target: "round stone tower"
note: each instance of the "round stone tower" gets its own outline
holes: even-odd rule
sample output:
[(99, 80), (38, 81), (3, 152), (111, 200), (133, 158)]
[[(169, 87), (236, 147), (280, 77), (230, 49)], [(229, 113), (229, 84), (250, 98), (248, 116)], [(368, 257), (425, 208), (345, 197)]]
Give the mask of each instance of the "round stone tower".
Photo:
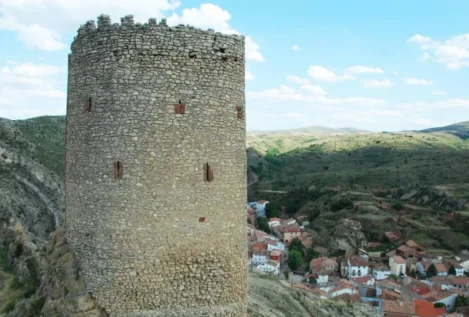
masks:
[(158, 25), (154, 18), (145, 24), (135, 24), (131, 15), (123, 18), (120, 24), (111, 24), (109, 16), (101, 15), (96, 26), (93, 20), (80, 27), (72, 45), (69, 63), (66, 145), (66, 218), (69, 242), (78, 259), (87, 289), (109, 316), (166, 316), (246, 316), (247, 253), (246, 238), (246, 164), (245, 147), (244, 36), (216, 34), (213, 30), (204, 31), (184, 25), (169, 28), (163, 19)]

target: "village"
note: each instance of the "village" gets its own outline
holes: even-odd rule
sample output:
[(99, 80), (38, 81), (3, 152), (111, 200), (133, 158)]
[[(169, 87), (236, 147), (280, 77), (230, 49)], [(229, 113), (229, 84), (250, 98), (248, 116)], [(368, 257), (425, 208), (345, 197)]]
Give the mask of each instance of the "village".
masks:
[[(305, 229), (310, 223), (303, 217), (284, 219), (277, 217), (266, 218), (266, 209), (270, 202), (264, 200), (247, 203), (247, 214), (248, 265), (249, 270), (272, 276), (287, 286), (313, 293), (321, 298), (365, 303), (374, 306), (379, 316), (395, 317), (406, 316), (429, 317), (450, 317), (469, 316), (469, 252), (450, 256), (446, 253), (427, 252), (413, 240), (399, 241), (397, 233), (386, 231), (385, 235), (393, 246), (392, 250), (383, 250), (379, 242), (370, 242), (355, 252), (335, 253), (323, 246), (316, 245)], [(360, 222), (352, 219), (342, 219), (345, 224), (352, 227), (360, 227)]]

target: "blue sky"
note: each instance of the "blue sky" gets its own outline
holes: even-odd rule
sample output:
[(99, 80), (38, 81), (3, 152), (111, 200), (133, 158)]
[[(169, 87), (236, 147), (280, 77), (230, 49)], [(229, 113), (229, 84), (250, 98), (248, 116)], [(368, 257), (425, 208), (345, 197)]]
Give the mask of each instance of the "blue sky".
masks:
[(443, 0), (424, 1), (306, 0), (279, 1), (255, 0), (214, 0), (210, 2), (191, 0), (99, 0), (0, 0), (0, 39), (2, 46), (0, 53), (0, 117), (18, 119), (36, 116), (65, 114), (66, 94), (66, 62), (70, 44), (79, 25), (104, 13), (110, 14), (115, 23), (124, 15), (133, 14), (137, 22), (146, 22), (149, 17), (166, 18), (170, 24), (189, 24), (206, 29), (211, 28), (226, 33), (240, 33), (246, 35), (246, 72), (247, 130), (273, 130), (318, 125), (393, 131), (407, 129), (419, 129), (469, 120), (469, 30), (466, 22), (469, 11), (469, 1)]

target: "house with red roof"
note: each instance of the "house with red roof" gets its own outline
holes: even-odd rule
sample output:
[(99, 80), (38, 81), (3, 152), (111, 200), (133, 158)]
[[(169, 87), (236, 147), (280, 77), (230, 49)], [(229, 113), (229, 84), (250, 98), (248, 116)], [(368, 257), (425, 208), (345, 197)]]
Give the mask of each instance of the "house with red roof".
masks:
[(375, 282), (375, 280), (373, 276), (364, 276), (360, 277), (356, 277), (349, 280), (356, 286), (374, 286)]
[(421, 300), (414, 299), (414, 312), (415, 316), (420, 317), (441, 317), (445, 315), (446, 311), (447, 310), (443, 307), (435, 308), (433, 303)]
[(347, 259), (348, 271), (348, 278), (352, 278), (356, 277), (367, 276), (369, 273), (369, 264), (367, 260), (358, 256), (354, 256)]
[(402, 257), (398, 255), (394, 255), (394, 256), (389, 257), (389, 266), (391, 270), (391, 273), (397, 276), (404, 276), (406, 273), (406, 262)]

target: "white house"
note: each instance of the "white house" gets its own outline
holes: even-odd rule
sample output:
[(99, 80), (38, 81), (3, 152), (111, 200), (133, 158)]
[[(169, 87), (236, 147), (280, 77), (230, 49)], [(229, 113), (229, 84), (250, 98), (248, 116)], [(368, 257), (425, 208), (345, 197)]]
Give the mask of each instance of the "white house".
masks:
[(251, 262), (254, 265), (262, 265), (266, 263), (267, 259), (267, 258), (264, 252), (253, 252)]
[(434, 304), (439, 303), (443, 303), (446, 307), (447, 311), (452, 310), (454, 306), (456, 298), (459, 295), (456, 293), (450, 292), (452, 293), (440, 293), (438, 296), (434, 297), (430, 295), (431, 296), (424, 296), (425, 299), (433, 303)]
[(381, 267), (373, 269), (373, 277), (377, 280), (383, 280), (387, 278), (392, 274), (391, 270), (387, 267)]
[(317, 284), (327, 284), (328, 282), (328, 272), (325, 270), (320, 270), (316, 271), (311, 274), (307, 274), (307, 282), (309, 285), (309, 279), (312, 277), (316, 279)]
[(265, 217), (265, 208), (266, 206), (269, 202), (265, 200), (259, 200), (261, 201), (252, 202), (248, 203), (251, 208), (254, 209), (256, 216), (261, 216)]
[(281, 218), (274, 217), (269, 219), (268, 224), (270, 228), (276, 227), (281, 225), (281, 220), (282, 222)]
[(364, 277), (360, 277), (352, 278), (350, 281), (356, 286), (372, 286), (372, 288), (375, 284), (375, 280), (374, 277), (370, 276), (362, 276)]
[(346, 294), (350, 294), (350, 295), (358, 293), (358, 291), (354, 285), (350, 282), (346, 280), (341, 280), (337, 282), (337, 286), (333, 288), (328, 288), (327, 291), (330, 297), (334, 297)]
[(265, 240), (265, 241), (267, 244), (267, 249), (269, 252), (275, 250), (284, 251), (285, 249), (285, 244), (281, 242), (276, 239), (269, 239), (271, 238)]
[(266, 273), (277, 274), (279, 273), (279, 263), (274, 261), (269, 260), (262, 264), (257, 266), (257, 269), (262, 272)]
[(455, 266), (456, 276), (464, 276), (464, 267), (460, 265), (457, 265)]
[(365, 276), (369, 274), (369, 270), (368, 261), (365, 260), (360, 257), (352, 257), (347, 260), (348, 268), (348, 278), (358, 277), (363, 276)]
[(469, 258), (465, 257), (463, 258), (456, 256), (455, 255), (455, 260), (458, 261), (459, 265), (463, 268), (464, 272), (469, 272)]
[(390, 257), (389, 258), (389, 266), (391, 270), (391, 273), (397, 276), (405, 276), (406, 274), (406, 261), (400, 256), (395, 255)]
[(464, 277), (453, 276), (439, 277), (437, 276), (432, 278), (430, 284), (431, 286), (438, 285), (440, 286), (442, 290), (452, 290), (456, 289), (467, 290), (469, 289), (469, 277), (463, 276)]

